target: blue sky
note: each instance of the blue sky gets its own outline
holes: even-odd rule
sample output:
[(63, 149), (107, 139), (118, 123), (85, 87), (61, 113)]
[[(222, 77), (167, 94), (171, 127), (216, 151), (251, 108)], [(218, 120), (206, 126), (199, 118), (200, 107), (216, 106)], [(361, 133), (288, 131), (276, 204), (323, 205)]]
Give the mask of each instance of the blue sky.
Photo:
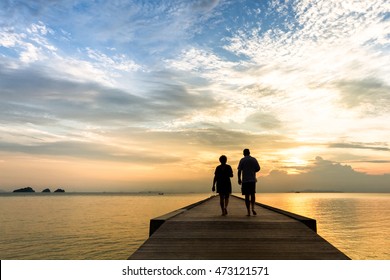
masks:
[[(152, 189), (208, 190), (219, 155), (226, 154), (231, 165), (235, 168), (244, 148), (249, 147), (262, 165), (261, 177), (263, 190), (283, 191), (301, 188), (368, 191), (388, 191), (390, 168), (389, 123), (390, 115), (390, 4), (384, 0), (362, 1), (229, 1), (225, 0), (161, 1), (20, 1), (0, 0), (0, 189), (8, 190), (16, 186), (32, 185), (41, 188), (52, 185), (65, 185), (71, 190), (127, 190)], [(334, 176), (331, 182), (323, 180)], [(350, 185), (343, 179), (349, 177)]]

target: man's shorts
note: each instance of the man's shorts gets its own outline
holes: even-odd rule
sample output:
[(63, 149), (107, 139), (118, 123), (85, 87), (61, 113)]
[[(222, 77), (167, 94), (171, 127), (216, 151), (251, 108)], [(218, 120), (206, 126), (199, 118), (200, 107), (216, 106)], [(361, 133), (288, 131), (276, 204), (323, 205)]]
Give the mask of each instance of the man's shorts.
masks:
[(242, 193), (242, 195), (251, 194), (257, 193), (256, 192), (256, 182), (246, 182), (244, 183), (243, 181), (242, 185), (242, 189), (241, 187)]

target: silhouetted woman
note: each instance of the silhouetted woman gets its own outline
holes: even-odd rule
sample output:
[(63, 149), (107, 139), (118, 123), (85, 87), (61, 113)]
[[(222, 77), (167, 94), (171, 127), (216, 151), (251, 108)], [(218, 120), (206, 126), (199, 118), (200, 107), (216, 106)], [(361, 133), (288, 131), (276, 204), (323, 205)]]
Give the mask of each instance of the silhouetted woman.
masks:
[(221, 165), (217, 166), (215, 170), (215, 175), (214, 177), (212, 191), (215, 191), (215, 185), (216, 187), (216, 192), (219, 193), (220, 199), (220, 204), (222, 212), (222, 215), (227, 215), (227, 208), (229, 201), (229, 195), (231, 194), (232, 190), (230, 178), (233, 177), (233, 172), (231, 166), (226, 164), (227, 160), (227, 156), (223, 155), (219, 158)]

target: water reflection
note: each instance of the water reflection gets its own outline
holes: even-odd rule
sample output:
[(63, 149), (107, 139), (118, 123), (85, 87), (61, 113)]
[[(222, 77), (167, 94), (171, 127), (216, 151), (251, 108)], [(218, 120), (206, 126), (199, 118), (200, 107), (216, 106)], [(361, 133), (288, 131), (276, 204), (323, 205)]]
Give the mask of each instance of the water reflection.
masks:
[(390, 259), (390, 231), (388, 226), (390, 222), (390, 194), (355, 194), (333, 193), (329, 194), (307, 193), (295, 193), (293, 194), (260, 194), (257, 196), (258, 202), (266, 204), (305, 216), (312, 218), (317, 220), (317, 229), (319, 234), (353, 259)]
[(0, 197), (0, 259), (126, 259), (147, 239), (149, 232), (149, 220), (155, 217), (204, 199), (205, 195), (166, 195), (162, 196), (144, 195), (77, 195), (43, 196), (38, 195), (26, 196), (16, 196)]

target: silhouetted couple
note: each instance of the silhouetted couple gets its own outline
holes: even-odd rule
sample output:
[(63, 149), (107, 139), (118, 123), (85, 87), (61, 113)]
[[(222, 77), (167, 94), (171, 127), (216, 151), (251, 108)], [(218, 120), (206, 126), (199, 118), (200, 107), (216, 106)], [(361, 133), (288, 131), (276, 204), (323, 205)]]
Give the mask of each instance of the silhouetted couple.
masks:
[[(260, 166), (258, 162), (254, 157), (250, 156), (250, 152), (249, 149), (244, 149), (243, 152), (244, 157), (240, 161), (238, 167), (238, 184), (242, 186), (241, 189), (242, 195), (246, 196), (245, 197), (245, 203), (247, 211), (247, 216), (251, 216), (251, 211), (253, 215), (257, 215), (255, 209), (255, 205), (256, 181), (257, 183), (256, 174), (260, 170)], [(233, 172), (231, 166), (227, 164), (227, 157), (223, 155), (219, 159), (221, 165), (217, 166), (215, 170), (215, 175), (214, 177), (212, 191), (215, 191), (215, 186), (217, 187), (216, 190), (220, 197), (220, 204), (222, 212), (222, 215), (228, 215), (227, 208), (229, 201), (229, 197), (232, 191), (231, 183), (230, 178), (233, 177)]]

